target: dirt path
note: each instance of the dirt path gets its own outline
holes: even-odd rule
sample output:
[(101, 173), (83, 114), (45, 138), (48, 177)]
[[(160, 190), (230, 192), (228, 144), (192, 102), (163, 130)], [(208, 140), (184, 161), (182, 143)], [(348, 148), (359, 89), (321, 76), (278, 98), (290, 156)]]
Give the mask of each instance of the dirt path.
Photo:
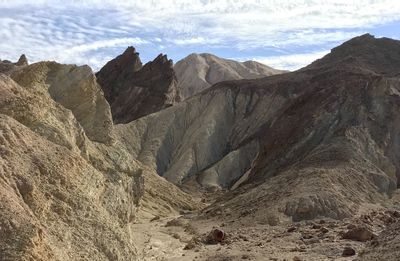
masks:
[(159, 261), (176, 260), (193, 260), (194, 256), (187, 252), (184, 248), (187, 243), (186, 242), (190, 240), (190, 234), (185, 232), (183, 228), (178, 226), (165, 226), (168, 222), (179, 217), (177, 216), (173, 217), (163, 218), (152, 221), (149, 220), (134, 224), (133, 228), (136, 234), (139, 235), (136, 242), (138, 251), (138, 260), (148, 261), (153, 260)]

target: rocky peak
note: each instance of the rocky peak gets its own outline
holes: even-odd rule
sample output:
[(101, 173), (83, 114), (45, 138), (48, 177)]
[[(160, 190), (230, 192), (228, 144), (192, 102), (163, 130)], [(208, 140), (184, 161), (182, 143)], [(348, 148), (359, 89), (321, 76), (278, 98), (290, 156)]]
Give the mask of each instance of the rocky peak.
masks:
[(171, 68), (173, 64), (172, 60), (168, 59), (167, 56), (168, 55), (165, 55), (161, 53), (161, 54), (158, 55), (154, 61), (156, 63), (167, 64), (167, 62), (169, 66), (170, 64)]
[(0, 73), (6, 74), (8, 75), (10, 74), (17, 69), (22, 66), (26, 66), (28, 65), (28, 61), (25, 55), (26, 54), (22, 54), (19, 59), (16, 63), (14, 63), (8, 60), (0, 60)]
[(368, 70), (378, 74), (395, 75), (399, 73), (400, 69), (400, 41), (387, 38), (376, 38), (369, 34), (364, 34), (348, 41), (337, 47), (333, 48), (329, 54), (306, 67), (307, 69), (311, 68), (313, 69), (321, 67), (330, 67), (346, 66), (346, 68), (358, 69), (363, 71)]
[(26, 54), (22, 54), (19, 59), (15, 64), (17, 66), (24, 66), (28, 65), (28, 61), (26, 56), (24, 55)]
[(178, 81), (178, 87), (183, 98), (188, 98), (206, 89), (219, 82), (230, 80), (250, 79), (261, 78), (272, 75), (284, 73), (285, 71), (274, 69), (263, 64), (251, 61), (243, 62), (221, 58), (209, 53), (192, 53), (175, 64), (174, 69), (177, 75)]
[(126, 123), (174, 104), (180, 101), (180, 96), (177, 87), (177, 82), (172, 61), (168, 59), (166, 55), (160, 54), (153, 61), (146, 63), (143, 67), (140, 61), (139, 55), (133, 47), (128, 47), (124, 53), (109, 62), (96, 74), (98, 81), (104, 92), (106, 98), (111, 106), (114, 122), (119, 123)]
[(129, 46), (123, 53), (107, 63), (96, 75), (98, 82), (102, 87), (104, 94), (106, 98), (110, 103), (112, 102), (116, 92), (119, 92), (116, 90), (123, 87), (119, 84), (126, 78), (133, 74), (134, 72), (138, 71), (142, 68), (142, 64), (138, 54), (133, 46)]

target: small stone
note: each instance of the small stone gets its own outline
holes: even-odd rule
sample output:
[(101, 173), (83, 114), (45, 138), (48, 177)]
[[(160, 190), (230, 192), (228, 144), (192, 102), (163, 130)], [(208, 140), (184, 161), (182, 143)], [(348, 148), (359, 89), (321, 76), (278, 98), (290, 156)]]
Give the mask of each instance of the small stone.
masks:
[(158, 215), (154, 217), (149, 221), (152, 222), (160, 219), (160, 215), (159, 217)]
[(249, 241), (249, 239), (244, 235), (239, 235), (239, 238), (243, 240), (244, 241)]
[(324, 227), (321, 227), (320, 230), (322, 233), (328, 233), (329, 231), (330, 230)]
[(294, 258), (293, 256), (293, 261), (302, 261), (302, 259), (300, 257), (296, 256)]
[(291, 228), (290, 226), (287, 230), (287, 232), (292, 232), (296, 231), (297, 228), (293, 226)]
[(352, 248), (348, 246), (344, 248), (342, 255), (343, 257), (352, 256), (356, 254), (356, 251)]
[(400, 212), (395, 210), (396, 211), (391, 211), (391, 215), (395, 217), (396, 218), (400, 218)]
[(317, 238), (310, 238), (312, 239), (305, 240), (304, 243), (305, 244), (307, 245), (319, 243), (322, 241)]
[(353, 229), (357, 227), (353, 224), (348, 224), (347, 227), (347, 229)]
[(196, 248), (198, 242), (196, 241), (198, 240), (193, 239), (189, 241), (184, 248), (184, 250), (190, 250)]
[(317, 224), (313, 224), (312, 227), (312, 229), (320, 229), (321, 227), (321, 225)]

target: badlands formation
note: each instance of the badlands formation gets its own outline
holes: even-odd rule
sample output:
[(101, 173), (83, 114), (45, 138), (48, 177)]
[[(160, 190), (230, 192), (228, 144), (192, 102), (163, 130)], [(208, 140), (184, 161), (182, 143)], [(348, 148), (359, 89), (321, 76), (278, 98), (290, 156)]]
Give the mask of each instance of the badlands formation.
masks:
[(295, 72), (281, 72), (256, 63), (238, 63), (208, 55), (191, 55), (175, 65), (163, 55), (143, 66), (135, 49), (131, 47), (94, 74), (88, 66), (65, 65), (54, 62), (41, 62), (29, 65), (25, 55), (16, 63), (0, 60), (0, 260), (321, 260), (400, 260), (400, 196), (398, 192), (400, 171), (400, 41), (384, 38), (377, 39), (367, 34), (355, 38), (333, 49), (328, 55)]

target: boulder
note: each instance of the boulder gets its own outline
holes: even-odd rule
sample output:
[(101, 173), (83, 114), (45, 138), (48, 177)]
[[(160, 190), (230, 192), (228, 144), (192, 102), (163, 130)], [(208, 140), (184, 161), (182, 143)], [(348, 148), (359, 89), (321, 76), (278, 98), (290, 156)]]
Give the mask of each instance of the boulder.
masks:
[(351, 229), (350, 229), (342, 235), (342, 238), (351, 240), (364, 242), (367, 241), (374, 239), (376, 236), (371, 230), (366, 227), (362, 226), (357, 226)]

